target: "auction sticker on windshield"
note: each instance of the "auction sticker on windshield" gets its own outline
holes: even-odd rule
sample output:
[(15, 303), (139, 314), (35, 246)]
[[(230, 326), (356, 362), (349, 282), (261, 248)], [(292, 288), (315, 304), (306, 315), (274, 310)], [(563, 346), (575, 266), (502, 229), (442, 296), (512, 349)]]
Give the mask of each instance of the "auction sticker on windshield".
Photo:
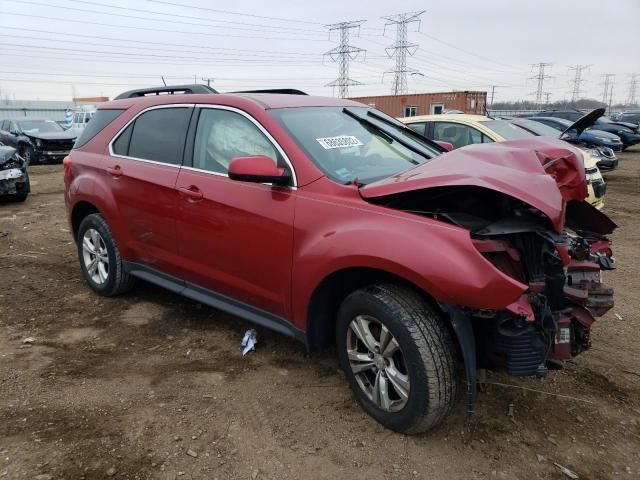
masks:
[(354, 136), (341, 135), (343, 136), (320, 138), (316, 139), (324, 149), (347, 148), (355, 146), (360, 146), (364, 144)]

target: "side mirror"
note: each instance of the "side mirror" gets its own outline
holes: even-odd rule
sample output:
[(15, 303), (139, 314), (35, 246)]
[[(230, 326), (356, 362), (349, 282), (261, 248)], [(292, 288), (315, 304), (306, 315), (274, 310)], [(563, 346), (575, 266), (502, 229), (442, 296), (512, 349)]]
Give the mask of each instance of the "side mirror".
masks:
[(13, 129), (9, 131), (10, 134), (14, 136), (19, 136), (20, 134), (17, 130)]
[(270, 183), (278, 185), (285, 185), (289, 183), (290, 179), (290, 174), (286, 169), (278, 167), (273, 159), (269, 157), (260, 155), (255, 156), (235, 157), (230, 162), (228, 170), (228, 175), (230, 179), (234, 180), (258, 183)]
[(453, 150), (454, 149), (454, 145), (452, 143), (443, 141), (435, 140), (435, 143), (442, 147), (443, 148), (448, 152)]

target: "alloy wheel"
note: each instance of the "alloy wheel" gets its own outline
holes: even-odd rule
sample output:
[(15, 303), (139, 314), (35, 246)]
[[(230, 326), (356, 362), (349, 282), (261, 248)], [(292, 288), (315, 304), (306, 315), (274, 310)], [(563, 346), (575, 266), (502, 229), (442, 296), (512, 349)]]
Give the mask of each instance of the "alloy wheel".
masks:
[(100, 234), (96, 229), (90, 228), (83, 234), (82, 245), (82, 252), (84, 264), (87, 272), (92, 281), (98, 285), (102, 285), (107, 281), (109, 273), (109, 261), (107, 249), (104, 240)]
[(402, 351), (397, 341), (384, 324), (374, 317), (366, 315), (358, 315), (350, 323), (346, 335), (347, 354), (351, 369), (359, 386), (371, 401), (379, 408), (388, 412), (395, 412), (401, 410), (407, 404), (410, 388), (410, 381), (408, 371)]

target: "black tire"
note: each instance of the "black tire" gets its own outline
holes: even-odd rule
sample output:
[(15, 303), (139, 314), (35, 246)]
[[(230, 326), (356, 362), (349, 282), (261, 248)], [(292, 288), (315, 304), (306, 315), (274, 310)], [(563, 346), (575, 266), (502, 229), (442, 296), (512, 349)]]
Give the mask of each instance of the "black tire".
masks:
[(26, 161), (27, 159), (27, 164), (30, 165), (37, 161), (38, 157), (33, 147), (29, 145), (24, 145), (20, 148), (19, 152), (20, 156), (22, 156)]
[[(367, 413), (384, 426), (398, 432), (409, 434), (424, 432), (438, 425), (451, 411), (458, 399), (461, 377), (458, 365), (458, 356), (453, 337), (443, 319), (417, 292), (392, 284), (381, 284), (366, 287), (353, 292), (342, 303), (338, 311), (337, 342), (339, 361), (358, 402)], [(408, 397), (404, 406), (399, 411), (387, 411), (377, 406), (369, 397), (358, 383), (350, 365), (347, 353), (347, 332), (353, 319), (361, 315), (374, 317), (384, 325), (395, 338), (400, 347), (410, 382)]]
[[(76, 240), (79, 260), (84, 277), (91, 288), (98, 293), (106, 297), (115, 296), (127, 292), (133, 287), (134, 279), (126, 272), (115, 240), (108, 225), (102, 216), (96, 213), (86, 216), (80, 224)], [(106, 247), (109, 264), (109, 269), (106, 281), (101, 284), (96, 283), (88, 272), (83, 257), (83, 239), (85, 232), (91, 228), (97, 230), (102, 238)]]

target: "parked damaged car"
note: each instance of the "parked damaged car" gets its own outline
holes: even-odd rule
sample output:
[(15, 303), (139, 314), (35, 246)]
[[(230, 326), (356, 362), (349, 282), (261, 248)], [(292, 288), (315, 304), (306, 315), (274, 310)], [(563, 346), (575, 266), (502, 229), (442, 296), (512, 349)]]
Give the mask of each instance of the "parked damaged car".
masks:
[(487, 145), (473, 145), (449, 152), (382, 112), (346, 99), (267, 93), (219, 94), (200, 85), (131, 91), (101, 106), (65, 162), (65, 201), (81, 269), (88, 286), (100, 294), (113, 297), (132, 288), (134, 279), (141, 279), (293, 337), (315, 350), (335, 344), (341, 367), (361, 407), (384, 426), (400, 432), (419, 433), (437, 425), (453, 410), (466, 377), (467, 407), (471, 413), (476, 402), (476, 369), (503, 370), (515, 376), (542, 376), (590, 347), (592, 323), (613, 306), (613, 291), (603, 283), (602, 271), (615, 267), (608, 235), (617, 227), (608, 217), (584, 201), (587, 191), (582, 155), (576, 148), (557, 139), (538, 137)]
[(66, 131), (56, 122), (52, 120), (26, 118), (0, 119), (0, 141), (9, 146), (16, 148), (21, 156), (27, 160), (30, 164), (50, 162), (60, 162), (71, 151), (77, 135), (72, 131)]
[(10, 200), (20, 202), (25, 201), (30, 191), (30, 185), (29, 176), (27, 170), (28, 163), (24, 158), (20, 156), (15, 148), (0, 143), (0, 200)]
[(514, 124), (537, 135), (551, 136), (552, 131), (561, 139), (580, 147), (597, 159), (597, 165), (599, 169), (608, 171), (617, 169), (619, 160), (614, 151), (621, 151), (623, 146), (619, 137), (610, 133), (590, 128), (600, 116), (604, 113), (604, 109), (597, 109), (582, 117), (574, 122), (562, 118), (550, 117), (542, 117), (516, 118), (509, 120)]

